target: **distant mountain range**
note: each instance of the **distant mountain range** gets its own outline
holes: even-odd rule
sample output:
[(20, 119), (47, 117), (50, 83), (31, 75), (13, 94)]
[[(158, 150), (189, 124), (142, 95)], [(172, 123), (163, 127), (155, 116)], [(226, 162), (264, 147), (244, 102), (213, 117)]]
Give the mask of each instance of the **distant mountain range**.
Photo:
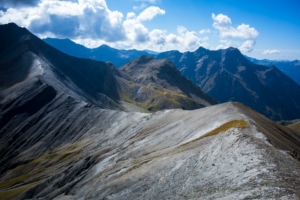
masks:
[(75, 43), (72, 41), (68, 39), (64, 39), (46, 38), (47, 39), (43, 39), (43, 41), (56, 48), (63, 52), (76, 57), (83, 58), (87, 58), (100, 61), (107, 62), (107, 61), (112, 62), (115, 66), (119, 67), (130, 61), (139, 57), (143, 55), (151, 55), (155, 54), (155, 52), (149, 51), (127, 50), (120, 50), (112, 48), (106, 45), (101, 45), (100, 47), (91, 49)]
[(271, 66), (275, 66), (284, 73), (295, 81), (299, 86), (300, 84), (300, 62), (299, 60), (289, 61), (282, 61), (268, 60), (266, 59), (260, 60), (253, 58), (252, 58), (245, 56), (247, 59), (256, 64), (260, 65)]
[[(68, 39), (47, 38), (42, 40), (61, 51), (73, 56), (81, 58), (88, 58), (100, 61), (107, 61), (112, 62), (115, 66), (120, 67), (126, 63), (143, 55), (154, 56), (158, 55), (160, 53), (156, 52), (147, 50), (142, 51), (134, 50), (120, 50), (110, 47), (106, 45), (101, 45), (100, 47), (91, 49), (84, 46), (76, 43)], [(290, 61), (279, 61), (269, 60), (263, 59), (265, 60), (260, 60), (253, 58), (248, 57), (244, 55), (248, 60), (255, 64), (267, 66), (275, 66), (283, 72), (290, 77), (297, 83), (300, 85), (300, 60)]]
[(180, 70), (181, 74), (188, 78), (202, 89), (206, 93), (220, 102), (238, 101), (252, 108), (270, 118), (274, 120), (287, 119), (295, 119), (300, 118), (300, 86), (290, 78), (275, 67), (269, 67), (261, 65), (257, 65), (251, 62), (242, 55), (238, 49), (230, 48), (222, 50), (211, 51), (201, 47), (193, 52), (189, 52), (181, 53), (177, 51), (172, 51), (160, 53), (155, 57), (158, 59), (166, 58), (172, 61), (176, 67)]
[[(254, 59), (250, 62), (251, 58), (245, 58), (237, 49), (233, 48), (215, 51), (211, 51), (201, 47), (194, 52), (188, 52), (182, 53), (178, 51), (170, 51), (152, 55), (157, 59), (167, 59), (172, 61), (181, 74), (189, 79), (206, 93), (220, 102), (238, 101), (254, 109), (272, 119), (275, 120), (300, 118), (300, 87), (292, 80), (275, 67), (266, 67), (269, 65), (276, 64), (280, 66), (284, 64), (291, 66), (281, 70), (298, 80), (298, 61), (290, 62), (283, 62), (259, 61)], [(69, 40), (47, 39), (45, 41), (64, 52), (76, 56), (78, 53), (83, 52), (82, 57), (92, 58), (98, 60), (109, 61), (119, 66), (123, 63), (127, 62), (131, 59), (136, 59), (142, 54), (149, 55), (147, 52), (132, 50), (127, 51), (114, 49), (104, 45), (92, 50), (76, 44)], [(260, 63), (264, 65), (252, 63), (254, 62)]]

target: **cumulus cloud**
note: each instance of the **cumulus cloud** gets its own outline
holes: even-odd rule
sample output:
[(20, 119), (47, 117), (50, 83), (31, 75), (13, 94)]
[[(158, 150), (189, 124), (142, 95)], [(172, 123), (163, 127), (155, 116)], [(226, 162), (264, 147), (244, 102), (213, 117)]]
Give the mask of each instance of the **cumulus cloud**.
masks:
[(212, 12), (213, 26), (214, 28), (219, 31), (219, 37), (222, 39), (226, 39), (230, 38), (235, 39), (241, 39), (245, 40), (239, 48), (242, 52), (246, 53), (252, 51), (256, 42), (256, 40), (259, 34), (257, 30), (253, 28), (246, 24), (242, 24), (236, 27), (233, 27), (232, 24), (231, 19), (226, 15), (220, 14), (216, 15)]
[(278, 54), (282, 53), (278, 50), (274, 49), (272, 50), (266, 50), (261, 53), (263, 54)]
[(138, 21), (142, 21), (151, 20), (157, 15), (164, 15), (165, 13), (166, 12), (158, 7), (154, 6), (151, 6), (147, 8), (141, 12), (137, 18)]
[(199, 31), (200, 34), (204, 34), (209, 33), (212, 31), (209, 29), (203, 29)]
[[(190, 31), (186, 28), (178, 25), (176, 33), (169, 33), (165, 30), (154, 29), (150, 30), (143, 24), (145, 21), (154, 20), (156, 17), (167, 14), (164, 10), (156, 6), (145, 7), (142, 11), (129, 12), (124, 16), (120, 11), (113, 11), (108, 8), (105, 0), (62, 0), (58, 1), (54, 0), (40, 0), (35, 6), (15, 7), (11, 7), (2, 12), (0, 9), (0, 24), (5, 24), (11, 22), (15, 23), (22, 27), (26, 27), (32, 32), (42, 38), (48, 37), (65, 38), (69, 38), (76, 42), (89, 47), (96, 47), (102, 44), (106, 44), (116, 48), (133, 49), (147, 49), (157, 51), (163, 51), (176, 49), (182, 51), (193, 51), (201, 46), (208, 47), (207, 41), (208, 37), (199, 38), (195, 31)], [(158, 1), (142, 1), (146, 3), (155, 3)]]
[(124, 37), (122, 24), (123, 14), (117, 11), (112, 11), (108, 9), (105, 0), (87, 0), (89, 1), (79, 0), (77, 2), (67, 1), (57, 1), (41, 0), (35, 7), (15, 8), (8, 8), (7, 11), (0, 11), (0, 23), (5, 24), (5, 23), (14, 22), (23, 27), (25, 27), (42, 37), (50, 35), (56, 35), (56, 37), (61, 37), (76, 38), (81, 37), (100, 38), (109, 41), (113, 41), (125, 39)]

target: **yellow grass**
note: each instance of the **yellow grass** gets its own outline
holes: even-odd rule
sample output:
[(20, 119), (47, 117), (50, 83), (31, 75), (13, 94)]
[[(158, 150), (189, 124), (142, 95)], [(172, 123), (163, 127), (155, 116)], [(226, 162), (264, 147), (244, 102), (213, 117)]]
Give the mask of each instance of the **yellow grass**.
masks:
[(245, 120), (232, 120), (234, 121), (230, 121), (211, 131), (193, 140), (183, 144), (180, 146), (183, 146), (191, 143), (197, 141), (206, 137), (215, 135), (219, 133), (224, 132), (231, 128), (237, 127), (238, 128), (248, 128), (249, 126)]

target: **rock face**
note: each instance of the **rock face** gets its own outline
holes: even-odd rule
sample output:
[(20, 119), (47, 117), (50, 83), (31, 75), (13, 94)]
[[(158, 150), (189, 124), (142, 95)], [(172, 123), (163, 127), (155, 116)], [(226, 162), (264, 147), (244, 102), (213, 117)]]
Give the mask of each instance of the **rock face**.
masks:
[(238, 49), (230, 48), (224, 50), (212, 51), (200, 47), (199, 49), (194, 52), (181, 53), (177, 51), (172, 51), (161, 53), (155, 57), (159, 59), (166, 58), (172, 61), (176, 67), (180, 70), (181, 74), (188, 78), (194, 83), (200, 87), (204, 92), (217, 100), (221, 103), (231, 101), (238, 101), (252, 108), (273, 120), (279, 120), (283, 119), (288, 120), (300, 118), (300, 86), (275, 67), (270, 67), (253, 64), (249, 61), (240, 53)]
[(137, 58), (143, 55), (152, 55), (145, 51), (139, 51), (134, 49), (132, 50), (120, 50), (112, 48), (106, 45), (101, 45), (100, 47), (91, 49), (75, 43), (72, 41), (68, 39), (63, 39), (47, 38), (43, 40), (43, 41), (56, 48), (63, 52), (64, 52), (72, 56), (75, 56), (81, 58), (87, 58), (100, 61), (107, 62), (107, 61), (112, 62), (115, 66), (119, 67), (127, 63), (127, 62)]

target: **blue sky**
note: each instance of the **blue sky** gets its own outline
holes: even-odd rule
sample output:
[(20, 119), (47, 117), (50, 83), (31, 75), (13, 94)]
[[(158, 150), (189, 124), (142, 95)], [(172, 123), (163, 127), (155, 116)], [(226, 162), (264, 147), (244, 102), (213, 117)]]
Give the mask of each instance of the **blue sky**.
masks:
[(242, 53), (255, 58), (279, 59), (289, 60), (300, 59), (300, 0), (263, 0), (259, 1), (239, 0), (216, 0), (212, 1), (202, 0), (108, 0), (64, 0), (60, 1), (52, 0), (0, 0), (0, 24), (14, 22), (20, 26), (28, 28), (32, 32), (40, 37), (69, 38), (88, 47), (96, 47), (102, 44), (106, 44), (116, 48), (129, 49), (147, 49), (157, 51), (175, 50), (184, 51), (193, 51), (200, 46), (213, 50), (232, 46), (240, 49)]

